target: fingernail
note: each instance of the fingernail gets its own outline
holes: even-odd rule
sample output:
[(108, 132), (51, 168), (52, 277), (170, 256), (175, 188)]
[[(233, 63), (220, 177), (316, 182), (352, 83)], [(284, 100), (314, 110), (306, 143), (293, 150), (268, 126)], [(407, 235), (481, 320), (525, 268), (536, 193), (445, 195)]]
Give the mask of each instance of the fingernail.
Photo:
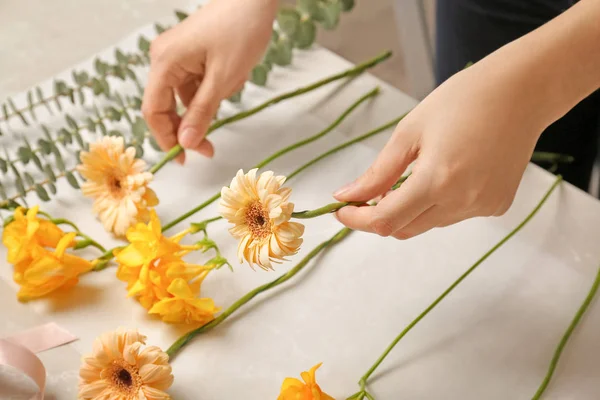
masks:
[(340, 196), (350, 191), (356, 184), (357, 183), (353, 182), (348, 184), (347, 184), (336, 191), (334, 193), (334, 197)]
[(186, 127), (182, 132), (180, 136), (179, 141), (182, 147), (187, 148), (195, 147), (194, 146), (194, 141), (198, 133), (197, 130), (191, 127)]
[(201, 144), (197, 147), (197, 151), (204, 156), (209, 158), (213, 158), (214, 154), (214, 149), (212, 145), (209, 141), (205, 140), (203, 140)]

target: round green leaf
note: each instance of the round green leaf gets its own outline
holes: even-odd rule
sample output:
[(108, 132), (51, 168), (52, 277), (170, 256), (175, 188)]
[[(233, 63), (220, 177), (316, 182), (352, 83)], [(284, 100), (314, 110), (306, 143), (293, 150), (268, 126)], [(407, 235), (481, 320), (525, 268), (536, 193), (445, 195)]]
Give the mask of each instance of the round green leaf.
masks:
[(38, 139), (37, 143), (42, 153), (43, 154), (47, 155), (51, 153), (51, 147), (48, 141), (44, 139)]
[(325, 30), (332, 30), (336, 28), (339, 22), (340, 17), (342, 10), (342, 6), (340, 2), (331, 2), (333, 3), (320, 4), (319, 11), (320, 16), (320, 20)]
[(240, 90), (240, 91), (233, 94), (228, 100), (231, 102), (235, 103), (239, 103), (241, 102), (241, 98), (242, 90)]
[(294, 36), (298, 27), (300, 23), (300, 14), (297, 10), (290, 8), (284, 8), (279, 11), (277, 15), (277, 22), (281, 31), (285, 33), (287, 36), (292, 37)]
[(32, 154), (31, 150), (28, 147), (22, 146), (18, 148), (18, 152), (17, 153), (20, 160), (24, 165), (28, 164), (31, 159)]
[(149, 142), (152, 148), (157, 151), (160, 152), (162, 152), (162, 150), (153, 136), (152, 135), (149, 139)]
[(306, 49), (310, 47), (314, 42), (316, 38), (316, 33), (317, 31), (315, 23), (309, 19), (301, 22), (295, 36), (295, 46), (301, 49)]
[(355, 0), (341, 0), (342, 8), (343, 11), (345, 12), (349, 11), (353, 9), (355, 5)]
[(54, 182), (56, 182), (57, 179), (50, 165), (48, 163), (44, 168), (44, 172), (49, 181)]
[(313, 18), (318, 14), (319, 10), (318, 4), (317, 0), (297, 0), (297, 7), (300, 12)]
[(48, 182), (47, 184), (48, 188), (52, 194), (56, 194), (57, 192), (56, 186), (52, 182)]
[(252, 71), (251, 78), (251, 82), (259, 86), (265, 86), (266, 84), (269, 70), (268, 67), (263, 64), (258, 64)]
[(280, 40), (276, 46), (276, 50), (275, 57), (273, 60), (274, 63), (281, 66), (286, 66), (291, 64), (292, 58), (292, 46), (290, 40)]

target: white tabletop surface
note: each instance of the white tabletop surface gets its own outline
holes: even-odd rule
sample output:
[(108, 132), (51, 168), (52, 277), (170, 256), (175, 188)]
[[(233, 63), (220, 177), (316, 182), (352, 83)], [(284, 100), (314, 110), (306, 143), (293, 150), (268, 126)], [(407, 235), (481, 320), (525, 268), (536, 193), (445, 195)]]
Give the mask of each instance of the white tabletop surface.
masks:
[[(403, 242), (357, 233), (316, 260), (293, 282), (255, 300), (222, 326), (192, 342), (173, 362), (175, 382), (171, 392), (175, 399), (205, 400), (240, 399), (256, 400), (275, 399), (284, 376), (295, 376), (318, 362), (324, 363), (317, 376), (322, 388), (339, 400), (357, 391), (356, 382), (397, 333), (465, 270), (523, 219), (553, 182), (553, 176), (532, 165), (527, 170), (513, 207), (503, 218), (471, 220)], [(544, 375), (554, 347), (588, 291), (600, 260), (600, 203), (566, 183), (557, 190), (530, 224), (492, 257), (407, 336), (373, 376), (370, 387), (378, 399), (423, 399), (498, 400), (531, 398)], [(414, 105), (415, 101), (366, 74), (346, 85), (335, 84), (275, 107), (214, 134), (217, 153), (212, 161), (193, 156), (185, 169), (171, 164), (159, 173), (153, 185), (161, 200), (157, 210), (164, 222), (197, 204), (228, 182), (238, 168), (249, 166), (278, 148), (321, 130), (352, 102), (379, 83), (384, 93), (368, 105), (362, 107), (329, 136), (273, 163), (275, 172), (286, 174), (311, 156), (394, 118)], [(59, 1), (31, 1), (54, 15), (50, 18), (29, 19), (29, 2), (11, 1), (0, 4), (0, 94), (14, 93), (47, 78), (111, 44), (131, 30), (168, 13), (175, 4), (156, 1), (103, 2)], [(79, 356), (90, 351), (92, 341), (99, 333), (122, 326), (141, 329), (151, 344), (167, 348), (184, 330), (150, 318), (136, 302), (125, 298), (124, 284), (115, 279), (114, 268), (84, 276), (79, 286), (67, 293), (24, 305), (17, 303), (10, 265), (0, 269), (0, 336), (47, 321), (55, 321), (81, 338), (78, 342), (41, 354), (49, 373), (48, 397), (59, 400), (75, 398)], [(546, 399), (596, 399), (599, 391), (600, 347), (596, 345), (600, 326), (600, 309), (594, 303), (566, 350)], [(331, 192), (366, 169), (389, 133), (331, 157), (290, 182), (298, 209), (313, 208), (331, 201)], [(293, 66), (275, 71), (266, 90), (250, 86), (240, 107), (247, 108), (279, 93), (350, 67), (349, 63), (322, 48), (296, 54)], [(203, 293), (225, 308), (251, 288), (274, 278), (294, 265), (294, 261), (268, 273), (234, 263), (235, 271), (219, 270), (206, 281)], [(43, 208), (56, 216), (67, 216), (108, 247), (113, 243), (90, 213), (90, 202), (62, 182), (57, 197)], [(296, 261), (340, 227), (331, 216), (308, 221), (304, 246)], [(228, 258), (235, 262), (235, 244), (221, 223), (210, 231)], [(215, 207), (208, 208), (195, 221), (214, 215)], [(91, 17), (85, 24), (76, 17), (84, 12)], [(237, 109), (229, 104), (222, 112), (232, 114)], [(7, 385), (0, 377), (0, 398)], [(4, 36), (19, 31), (15, 38)]]

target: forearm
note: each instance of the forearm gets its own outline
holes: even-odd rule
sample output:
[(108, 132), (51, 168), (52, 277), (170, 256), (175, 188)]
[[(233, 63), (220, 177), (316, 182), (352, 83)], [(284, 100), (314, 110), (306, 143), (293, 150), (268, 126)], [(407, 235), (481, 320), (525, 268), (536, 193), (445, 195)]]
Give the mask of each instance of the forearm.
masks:
[(492, 67), (497, 77), (507, 83), (508, 89), (513, 92), (514, 100), (529, 112), (531, 119), (543, 129), (561, 117), (579, 102), (600, 87), (600, 0), (583, 0), (558, 17), (536, 30), (505, 46), (481, 61), (481, 68)]

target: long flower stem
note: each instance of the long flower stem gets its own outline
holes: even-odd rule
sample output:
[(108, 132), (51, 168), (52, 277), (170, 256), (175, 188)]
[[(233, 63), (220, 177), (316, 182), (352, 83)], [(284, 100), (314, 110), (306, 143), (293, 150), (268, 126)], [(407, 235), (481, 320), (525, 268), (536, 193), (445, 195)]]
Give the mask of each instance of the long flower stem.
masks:
[(538, 212), (554, 190), (562, 180), (562, 176), (558, 176), (552, 185), (536, 206), (526, 217), (523, 221), (479, 259), (448, 288), (398, 335), (371, 367), (360, 379), (359, 384), (363, 390), (368, 379), (403, 337), (414, 327), (431, 311), (467, 277), (480, 265), (496, 251), (524, 227)]
[[(260, 105), (251, 109), (239, 113), (227, 118), (216, 121), (208, 130), (207, 135), (211, 134), (215, 130), (226, 125), (243, 119), (253, 115), (265, 109), (282, 101), (304, 94), (340, 79), (348, 77), (353, 77), (378, 64), (389, 58), (391, 54), (390, 50), (366, 62), (342, 72), (321, 80), (309, 85), (275, 97)], [(175, 145), (163, 158), (149, 170), (153, 174), (157, 172), (165, 165), (184, 150), (180, 145)]]
[(600, 269), (599, 267), (596, 277), (590, 290), (564, 334), (556, 348), (547, 372), (543, 380), (535, 394), (532, 398), (532, 400), (539, 400), (542, 396), (547, 388), (551, 380), (560, 359), (562, 353), (569, 339), (593, 300), (600, 286)]
[[(376, 135), (397, 124), (406, 114), (351, 140), (345, 142), (325, 152), (304, 164), (287, 176), (287, 182), (309, 167), (325, 158), (342, 150), (352, 145)], [(173, 226), (209, 205), (220, 197), (219, 193), (184, 215), (180, 217), (175, 221), (168, 223), (163, 227), (163, 231)], [(329, 205), (329, 210), (323, 210), (319, 209), (320, 215), (330, 212), (334, 212), (341, 207), (348, 205), (359, 205), (364, 203), (351, 203), (342, 202)], [(216, 217), (199, 223), (209, 225), (207, 224), (223, 219), (220, 217)], [(302, 218), (304, 211), (292, 214), (296, 218)], [(404, 181), (408, 176), (400, 179), (397, 185)]]
[[(357, 100), (326, 128), (318, 133), (306, 139), (301, 140), (274, 153), (258, 163), (252, 168), (261, 168), (278, 158), (298, 148), (313, 142), (323, 137), (334, 129), (353, 111), (362, 103), (368, 99), (379, 93), (379, 88), (374, 89)], [(220, 191), (210, 198), (191, 210), (185, 213), (179, 217), (163, 226), (163, 232), (164, 232), (205, 208), (221, 197)]]
[(172, 358), (188, 343), (195, 337), (212, 329), (219, 325), (237, 310), (249, 302), (258, 295), (268, 290), (278, 286), (284, 283), (295, 276), (299, 272), (315, 257), (325, 249), (339, 242), (349, 234), (351, 230), (347, 228), (343, 228), (332, 237), (318, 245), (295, 266), (285, 274), (274, 280), (258, 287), (252, 290), (238, 300), (214, 320), (186, 334), (180, 338), (165, 352)]

